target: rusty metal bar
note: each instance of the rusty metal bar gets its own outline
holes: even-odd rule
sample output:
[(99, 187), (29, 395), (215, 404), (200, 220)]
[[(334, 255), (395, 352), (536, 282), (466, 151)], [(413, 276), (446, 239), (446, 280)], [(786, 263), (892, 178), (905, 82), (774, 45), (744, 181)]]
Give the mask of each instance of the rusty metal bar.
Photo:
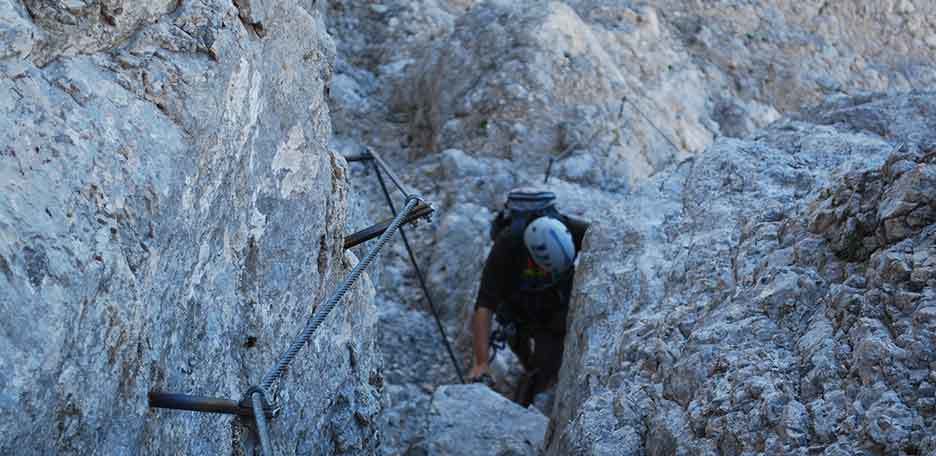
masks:
[(347, 162), (352, 163), (350, 162), (368, 161), (373, 160), (373, 156), (368, 153), (351, 155), (344, 157)]
[(169, 393), (150, 391), (148, 394), (149, 407), (201, 412), (229, 414), (253, 418), (254, 414), (250, 407), (243, 407), (236, 401), (225, 399), (173, 393)]
[(253, 392), (250, 397), (251, 399), (252, 409), (255, 414), (255, 421), (257, 428), (257, 433), (261, 446), (261, 452), (263, 456), (273, 456), (273, 452), (269, 435), (269, 426), (265, 418), (266, 413), (262, 412), (264, 409), (263, 399), (262, 397), (263, 393), (259, 390)]
[[(389, 226), (394, 218), (388, 218), (371, 226), (350, 234), (345, 237), (344, 248), (348, 249), (381, 235)], [(429, 216), (434, 210), (430, 205), (420, 203), (408, 216), (404, 218), (404, 223), (409, 223), (421, 218)]]

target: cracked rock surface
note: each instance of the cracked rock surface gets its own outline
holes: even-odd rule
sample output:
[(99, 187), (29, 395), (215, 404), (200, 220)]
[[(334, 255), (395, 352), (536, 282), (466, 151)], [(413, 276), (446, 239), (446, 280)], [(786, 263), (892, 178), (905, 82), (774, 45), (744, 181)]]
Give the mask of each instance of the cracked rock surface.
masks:
[[(855, 233), (844, 240), (811, 231), (809, 207), (848, 170), (881, 167), (900, 141), (916, 152), (925, 149), (933, 127), (927, 94), (889, 98), (870, 93), (930, 87), (936, 80), (932, 1), (776, 2), (654, 0), (648, 2), (575, 0), (561, 2), (437, 0), (371, 2), (343, 0), (329, 3), (329, 29), (337, 40), (336, 76), (331, 87), (336, 149), (347, 155), (374, 146), (403, 171), (409, 184), (437, 205), (432, 234), (410, 237), (464, 363), (469, 352), (467, 324), (487, 247), (486, 228), (510, 187), (541, 182), (549, 157), (556, 158), (550, 182), (564, 210), (597, 222), (578, 274), (580, 296), (566, 349), (569, 355), (546, 443), (551, 454), (778, 454), (781, 450), (849, 454), (853, 450), (885, 455), (892, 450), (855, 438), (848, 443), (836, 443), (855, 393), (843, 387), (825, 397), (799, 392), (801, 321), (806, 303), (825, 295), (830, 280), (798, 271), (766, 272), (764, 288), (739, 284), (757, 271), (811, 261), (850, 271), (830, 245), (856, 238), (878, 239), (877, 229), (864, 224), (871, 208), (848, 220), (839, 206), (821, 219)], [(406, 360), (387, 370), (389, 425), (383, 427), (386, 454), (425, 451), (432, 388), (454, 381), (401, 248), (397, 247), (377, 280), (378, 292), (387, 299), (380, 332), (387, 347), (406, 339), (436, 344), (422, 357), (386, 353), (386, 360)], [(373, 220), (384, 203), (372, 178), (356, 166), (355, 204)], [(777, 224), (793, 218), (808, 236), (794, 251), (771, 244), (788, 235)], [(508, 391), (517, 366), (499, 357), (495, 371), (499, 390)], [(893, 221), (887, 232), (907, 236), (921, 215)], [(884, 401), (874, 412), (906, 416), (895, 401)], [(748, 295), (714, 307), (744, 289)], [(730, 332), (705, 332), (706, 322)], [(754, 410), (770, 418), (748, 420)], [(709, 317), (709, 312), (727, 312), (731, 317)], [(738, 316), (754, 313), (756, 325)]]
[[(929, 0), (777, 1), (598, 0), (329, 0), (0, 0), (0, 430), (0, 454), (254, 454), (258, 448), (249, 427), (230, 417), (147, 409), (144, 397), (151, 389), (239, 399), (368, 246), (342, 252), (342, 235), (390, 215), (371, 170), (340, 158), (374, 146), (413, 189), (435, 204), (434, 219), (406, 229), (461, 366), (469, 365), (469, 318), (488, 243), (487, 227), (509, 188), (541, 182), (548, 162), (562, 210), (594, 222), (579, 267), (562, 376), (544, 437), (542, 415), (515, 409), (485, 388), (445, 386), (457, 382), (402, 244), (395, 242), (301, 354), (276, 393), (285, 410), (272, 427), (276, 454), (535, 453), (536, 439), (510, 440), (534, 424), (546, 454), (920, 455), (936, 453), (934, 439), (933, 204), (934, 95), (923, 90), (936, 84), (936, 3)], [(495, 361), (496, 391), (509, 392), (517, 375), (516, 360), (501, 353)], [(493, 428), (476, 423), (510, 415)]]
[(534, 409), (525, 409), (482, 385), (450, 385), (439, 388), (432, 397), (428, 447), (428, 454), (439, 455), (528, 455), (533, 456), (539, 454), (548, 422), (546, 417)]
[(936, 362), (931, 317), (936, 287), (933, 265), (936, 198), (936, 95), (920, 94), (840, 100), (815, 109), (795, 120), (781, 122), (747, 140), (720, 140), (702, 154), (648, 183), (592, 229), (577, 279), (562, 374), (546, 454), (930, 454), (935, 451), (933, 393)]
[[(0, 9), (0, 365), (0, 454), (252, 454), (257, 443), (250, 429), (231, 416), (148, 409), (147, 391), (158, 390), (235, 399), (256, 383), (315, 307), (356, 260), (340, 248), (348, 201), (347, 165), (327, 148), (332, 132), (324, 91), (334, 67), (335, 47), (324, 26), (322, 10), (311, 1), (140, 1), (96, 0), (60, 2), (1, 0)], [(363, 280), (296, 360), (277, 392), (284, 411), (271, 428), (276, 454), (372, 454), (377, 443), (375, 420), (381, 406), (372, 288)]]

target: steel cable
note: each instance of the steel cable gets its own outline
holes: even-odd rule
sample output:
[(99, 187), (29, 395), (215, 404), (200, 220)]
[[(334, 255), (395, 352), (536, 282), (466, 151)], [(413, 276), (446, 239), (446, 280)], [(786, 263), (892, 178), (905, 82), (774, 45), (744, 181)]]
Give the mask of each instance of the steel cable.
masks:
[(314, 312), (307, 322), (303, 330), (297, 336), (293, 342), (281, 356), (275, 364), (264, 376), (260, 385), (265, 394), (271, 387), (285, 372), (293, 360), (332, 310), (349, 290), (354, 283), (377, 256), (403, 222), (404, 218), (415, 208), (420, 201), (419, 196), (411, 195), (406, 198), (406, 203), (400, 214), (396, 216), (378, 240), (374, 248), (368, 252), (362, 260), (355, 266), (342, 283), (322, 306)]
[[(659, 134), (667, 142), (676, 150), (677, 154), (682, 152), (682, 151), (669, 136), (660, 129), (634, 102), (625, 96), (622, 96), (622, 101), (631, 105), (637, 113), (647, 121)], [(623, 110), (623, 103), (622, 108)]]
[(367, 151), (370, 155), (384, 171), (392, 182), (403, 195), (403, 196), (408, 198), (410, 194), (407, 190), (405, 186), (385, 161), (373, 149), (368, 147)]
[[(436, 307), (425, 282), (425, 279), (419, 267), (415, 256), (410, 246), (404, 229), (400, 227), (400, 234), (421, 287), (435, 321), (445, 347), (448, 353), (456, 373), (461, 383), (465, 383), (462, 371), (448, 339)], [(396, 216), (396, 210), (377, 162), (374, 166), (378, 180), (392, 214)]]

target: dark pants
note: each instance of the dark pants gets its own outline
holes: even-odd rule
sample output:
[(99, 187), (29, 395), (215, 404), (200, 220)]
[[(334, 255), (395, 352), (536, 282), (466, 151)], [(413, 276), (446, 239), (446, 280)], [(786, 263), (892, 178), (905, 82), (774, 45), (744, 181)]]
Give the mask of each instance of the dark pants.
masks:
[(519, 383), (514, 400), (523, 406), (528, 406), (533, 400), (536, 394), (544, 391), (554, 383), (558, 375), (561, 364), (563, 348), (564, 334), (545, 328), (533, 328), (521, 326), (512, 337), (508, 338), (508, 343), (511, 349), (518, 357), (526, 373)]

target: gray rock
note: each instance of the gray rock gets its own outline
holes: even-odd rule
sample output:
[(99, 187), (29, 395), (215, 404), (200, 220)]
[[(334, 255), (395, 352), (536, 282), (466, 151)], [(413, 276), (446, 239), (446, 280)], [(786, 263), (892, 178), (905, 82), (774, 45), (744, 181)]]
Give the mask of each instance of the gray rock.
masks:
[(37, 0), (23, 0), (22, 4), (38, 27), (45, 31), (28, 57), (39, 66), (43, 66), (61, 55), (69, 56), (94, 53), (109, 50), (122, 45), (143, 27), (154, 22), (178, 7), (177, 1), (169, 0), (128, 1), (124, 0), (95, 0), (64, 2), (48, 2)]
[[(933, 445), (923, 437), (932, 426), (929, 398), (932, 355), (928, 308), (933, 296), (930, 261), (936, 227), (930, 219), (909, 223), (899, 236), (888, 236), (886, 220), (907, 217), (917, 209), (900, 208), (903, 201), (931, 208), (928, 174), (932, 158), (935, 96), (924, 93), (856, 101), (847, 114), (835, 105), (806, 114), (801, 122), (782, 122), (743, 141), (720, 139), (702, 155), (644, 184), (592, 229), (578, 270), (569, 331), (578, 336), (568, 338), (546, 454), (564, 454), (605, 444), (614, 433), (635, 427), (650, 429), (638, 447), (662, 454), (711, 451), (713, 443), (721, 454), (804, 454), (824, 447), (827, 454), (846, 454), (860, 448), (878, 448), (885, 454), (925, 452)], [(621, 420), (614, 408), (589, 405), (620, 387), (621, 381), (646, 393), (654, 403), (636, 423)], [(865, 128), (873, 117), (891, 119), (880, 127), (900, 140), (911, 136), (915, 141), (899, 151)], [(686, 410), (687, 418), (675, 419), (669, 400)], [(835, 127), (820, 126), (831, 114), (836, 113)], [(668, 434), (681, 436), (671, 446)]]
[(448, 196), (452, 203), (464, 203), (479, 204), (486, 208), (498, 210), (502, 208), (505, 200), (505, 195), (514, 187), (519, 185), (516, 175), (510, 171), (514, 168), (511, 163), (505, 160), (492, 159), (480, 157), (473, 157), (458, 149), (449, 149), (441, 153), (441, 163), (442, 178), (454, 189)]
[(490, 222), (493, 217), (485, 208), (468, 203), (454, 207), (444, 215), (435, 232), (435, 240), (429, 273), (429, 282), (434, 292), (442, 318), (464, 320), (470, 317), (465, 311), (473, 310), (477, 289), (489, 242), (488, 234)]
[(797, 447), (802, 446), (808, 442), (810, 426), (809, 416), (805, 407), (800, 403), (796, 401), (791, 401), (785, 406), (782, 419), (780, 423), (782, 429), (782, 433), (788, 444)]
[(689, 453), (685, 445), (687, 442), (682, 437), (690, 433), (685, 413), (678, 405), (672, 402), (665, 401), (657, 404), (659, 412), (651, 420), (645, 443), (647, 454), (651, 456), (681, 455)]
[[(565, 373), (553, 413), (552, 454), (645, 454), (651, 423), (659, 436), (690, 430), (675, 450), (699, 454), (859, 453), (870, 444), (865, 436), (837, 443), (837, 437), (866, 435), (852, 404), (866, 381), (884, 380), (916, 414), (930, 409), (928, 398), (911, 390), (936, 381), (920, 377), (932, 352), (928, 288), (934, 269), (919, 233), (932, 223), (933, 208), (909, 192), (887, 193), (901, 215), (877, 221), (885, 184), (876, 184), (879, 173), (892, 182), (920, 165), (919, 156), (901, 156), (883, 163), (901, 140), (917, 152), (933, 148), (931, 95), (886, 98), (866, 92), (928, 87), (936, 80), (933, 49), (925, 45), (931, 6), (922, 1), (815, 5), (785, 0), (771, 3), (663, 1), (645, 5), (586, 0), (547, 3), (456, 0), (383, 1), (342, 0), (329, 3), (330, 29), (339, 39), (338, 71), (347, 76), (333, 91), (336, 132), (347, 142), (379, 146), (391, 160), (409, 169), (408, 182), (438, 204), (440, 235), (416, 240), (421, 261), (428, 261), (433, 292), (450, 298), (447, 327), (459, 333), (461, 355), (468, 353), (465, 325), (486, 244), (478, 231), (511, 186), (541, 182), (548, 157), (557, 157), (550, 182), (565, 209), (595, 221), (576, 279), (580, 297), (568, 341)], [(423, 307), (404, 262), (393, 259), (381, 273), (380, 293), (399, 303), (382, 319), (410, 321), (412, 309)], [(424, 451), (425, 415), (399, 403), (401, 434), (414, 451)], [(388, 369), (388, 377), (411, 386), (444, 381), (424, 360)], [(471, 254), (459, 256), (450, 239), (471, 246)], [(677, 422), (671, 404), (684, 409), (686, 428)], [(793, 113), (831, 94), (835, 97), (798, 115)], [(837, 173), (850, 171), (852, 177), (839, 182)], [(919, 438), (921, 453), (934, 446)], [(653, 448), (670, 449), (658, 438)], [(388, 353), (391, 364), (404, 356)]]
[[(257, 447), (252, 430), (234, 417), (148, 409), (147, 391), (160, 390), (237, 399), (258, 380), (313, 310), (357, 260), (341, 250), (348, 194), (347, 165), (326, 148), (332, 130), (324, 94), (336, 53), (319, 10), (306, 1), (251, 2), (251, 15), (264, 18), (265, 37), (244, 23), (231, 1), (137, 1), (0, 2), (0, 251), (0, 372), (0, 454), (247, 454)], [(283, 412), (271, 425), (276, 454), (373, 454), (377, 445), (376, 417), (380, 410), (379, 368), (372, 286), (363, 279), (297, 358), (278, 389)]]
[(36, 42), (42, 38), (41, 32), (29, 18), (29, 14), (20, 1), (15, 0), (2, 0), (0, 4), (0, 60), (12, 57), (26, 58), (31, 53)]
[[(593, 0), (563, 2), (483, 2), (455, 19), (447, 37), (423, 45), (432, 47), (409, 68), (415, 84), (399, 86), (401, 103), (416, 108), (410, 133), (421, 150), (411, 151), (410, 157), (453, 147), (513, 160), (526, 167), (544, 167), (547, 157), (577, 151), (595, 160), (589, 173), (581, 173), (581, 163), (568, 164), (569, 178), (605, 189), (623, 189), (704, 148), (720, 135), (742, 137), (790, 112), (821, 101), (828, 91), (883, 90), (923, 87), (936, 81), (933, 49), (923, 44), (923, 26), (892, 34), (881, 40), (868, 40), (862, 31), (884, 27), (887, 22), (925, 24), (917, 14), (898, 14), (877, 5), (866, 8), (853, 5), (819, 10), (784, 0), (768, 8), (724, 2), (713, 5), (668, 1), (651, 5), (613, 4)], [(900, 55), (921, 63), (910, 71)], [(391, 48), (385, 54), (406, 52)]]
[(865, 433), (871, 441), (882, 446), (888, 453), (896, 453), (911, 443), (909, 439), (912, 431), (915, 427), (919, 429), (920, 422), (914, 423), (915, 419), (921, 421), (907, 406), (902, 403), (895, 393), (889, 392), (872, 405), (865, 415)]
[[(632, 73), (628, 60), (646, 50), (644, 37), (654, 36), (654, 40), (668, 39), (667, 31), (655, 25), (656, 11), (641, 12), (652, 19), (628, 31), (608, 32), (563, 3), (488, 2), (476, 6), (458, 20), (451, 35), (434, 46), (424, 62), (414, 66), (413, 75), (419, 75), (409, 103), (418, 107), (413, 120), (413, 135), (424, 150), (439, 151), (452, 147), (513, 160), (524, 172), (545, 168), (547, 156), (577, 151), (558, 171), (571, 179), (617, 189), (705, 146), (712, 139), (712, 132), (696, 116), (678, 117), (676, 111), (704, 109), (699, 69), (681, 66), (634, 94), (628, 85), (640, 85), (639, 74)], [(665, 128), (681, 148), (674, 151), (641, 115), (640, 110), (656, 124), (679, 124), (679, 128)], [(686, 55), (677, 53), (642, 63), (654, 68), (663, 68)], [(665, 95), (675, 84), (699, 88), (678, 98)]]
[(537, 455), (541, 449), (548, 422), (546, 417), (533, 408), (525, 409), (480, 384), (443, 386), (436, 391), (432, 399), (427, 448), (429, 455), (473, 455), (488, 454)]
[(817, 440), (824, 443), (833, 441), (837, 434), (839, 422), (844, 418), (848, 406), (847, 399), (843, 391), (835, 391), (829, 393), (822, 399), (818, 399), (809, 404), (810, 413), (812, 420), (815, 435)]

